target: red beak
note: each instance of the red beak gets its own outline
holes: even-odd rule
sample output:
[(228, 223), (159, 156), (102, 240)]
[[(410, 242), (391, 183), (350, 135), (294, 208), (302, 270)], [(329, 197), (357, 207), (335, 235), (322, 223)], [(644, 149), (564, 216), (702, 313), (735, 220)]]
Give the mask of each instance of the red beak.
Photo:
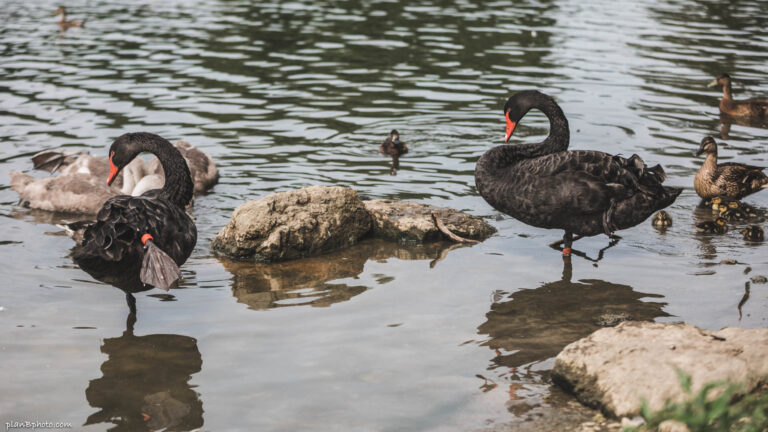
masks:
[(110, 171), (109, 176), (107, 181), (107, 185), (111, 185), (112, 183), (115, 179), (118, 172), (118, 168), (116, 167), (112, 161), (112, 155), (110, 155), (109, 159), (110, 167)]
[(516, 126), (516, 123), (510, 120), (508, 116), (504, 116), (506, 117), (506, 129), (505, 142), (509, 142), (508, 141), (512, 135)]

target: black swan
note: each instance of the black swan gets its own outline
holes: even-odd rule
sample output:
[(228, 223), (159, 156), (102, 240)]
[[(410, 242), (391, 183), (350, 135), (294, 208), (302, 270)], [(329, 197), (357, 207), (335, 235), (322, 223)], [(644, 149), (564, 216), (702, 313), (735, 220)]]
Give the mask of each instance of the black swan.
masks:
[(474, 172), (478, 193), (494, 208), (532, 226), (565, 230), (563, 254), (569, 257), (574, 234), (580, 236), (592, 236), (604, 233), (610, 236), (614, 231), (635, 226), (659, 210), (672, 204), (682, 189), (661, 186), (666, 174), (660, 166), (647, 167), (639, 156), (633, 154), (629, 159), (597, 151), (583, 150), (568, 151), (569, 137), (568, 121), (554, 99), (538, 91), (522, 91), (509, 98), (503, 109), (507, 124), (505, 141), (509, 140), (521, 118), (532, 108), (540, 109), (550, 120), (550, 134), (542, 143), (533, 144), (497, 146), (484, 153), (478, 161)]
[(694, 187), (698, 195), (703, 198), (724, 197), (737, 200), (768, 187), (768, 176), (762, 171), (766, 168), (731, 162), (718, 164), (717, 154), (718, 150), (716, 141), (711, 137), (705, 137), (701, 142), (697, 156), (706, 153), (706, 159), (694, 179)]
[[(141, 158), (136, 158), (122, 170), (111, 186), (105, 185), (103, 179), (109, 172), (109, 162), (107, 157), (95, 157), (86, 152), (68, 153), (58, 149), (41, 151), (32, 157), (34, 168), (52, 173), (59, 171), (59, 176), (38, 179), (25, 173), (11, 171), (11, 187), (19, 194), (21, 203), (26, 207), (50, 211), (95, 215), (107, 199), (118, 194), (139, 196), (148, 190), (161, 188), (164, 183), (164, 175), (160, 161), (156, 157), (146, 164)], [(217, 182), (219, 177), (216, 165), (212, 158), (197, 148), (184, 141), (179, 141), (174, 145), (181, 153), (190, 169), (195, 194), (203, 193)]]
[(189, 168), (178, 150), (162, 137), (149, 133), (129, 133), (121, 136), (112, 143), (109, 153), (110, 171), (107, 183), (111, 184), (122, 169), (142, 152), (150, 152), (157, 156), (163, 166), (166, 175), (164, 188), (149, 191), (138, 197), (123, 195), (113, 197), (106, 201), (98, 213), (96, 222), (88, 224), (79, 223), (70, 225), (76, 237), (83, 236), (72, 257), (84, 270), (95, 276), (107, 274), (138, 274), (142, 283), (167, 290), (180, 276), (179, 266), (186, 261), (196, 243), (197, 233), (194, 223), (184, 209), (192, 197), (193, 189)]
[(61, 15), (58, 24), (63, 30), (65, 30), (71, 27), (84, 27), (87, 19), (80, 21), (71, 20), (67, 20), (67, 9), (63, 6), (59, 6), (53, 15)]
[(731, 77), (727, 74), (721, 74), (708, 84), (708, 87), (722, 86), (723, 92), (723, 96), (719, 104), (719, 108), (721, 112), (735, 118), (740, 118), (750, 120), (756, 122), (768, 120), (768, 98), (762, 98), (758, 97), (742, 100), (733, 100), (731, 81)]

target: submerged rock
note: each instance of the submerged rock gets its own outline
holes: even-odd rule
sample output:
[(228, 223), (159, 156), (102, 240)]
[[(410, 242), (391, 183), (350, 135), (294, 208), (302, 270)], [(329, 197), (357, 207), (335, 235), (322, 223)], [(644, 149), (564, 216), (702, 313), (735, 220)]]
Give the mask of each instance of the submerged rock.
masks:
[(678, 377), (678, 369), (691, 377), (693, 394), (697, 393), (706, 383), (722, 380), (741, 385), (748, 392), (756, 388), (768, 374), (768, 329), (749, 329), (727, 328), (715, 333), (685, 324), (638, 322), (629, 321), (612, 328), (602, 329), (565, 347), (557, 357), (552, 371), (553, 381), (572, 392), (585, 404), (602, 409), (606, 414), (617, 417), (639, 414), (642, 401), (646, 400), (652, 410), (661, 409), (667, 399), (677, 402), (684, 401), (688, 396), (681, 387)]
[(314, 186), (296, 190), (271, 194), (259, 200), (247, 202), (237, 207), (231, 220), (213, 240), (212, 247), (215, 251), (231, 257), (253, 259), (257, 261), (272, 261), (299, 258), (327, 252), (353, 245), (371, 229), (371, 218), (354, 189), (343, 187)]
[(496, 229), (479, 217), (469, 215), (455, 209), (437, 207), (425, 204), (406, 201), (380, 200), (370, 200), (363, 203), (373, 219), (373, 236), (398, 241), (405, 241), (422, 242), (440, 240), (444, 238), (444, 234), (440, 232), (432, 217), (432, 212), (435, 212), (449, 230), (459, 236), (471, 239), (484, 240), (495, 233)]

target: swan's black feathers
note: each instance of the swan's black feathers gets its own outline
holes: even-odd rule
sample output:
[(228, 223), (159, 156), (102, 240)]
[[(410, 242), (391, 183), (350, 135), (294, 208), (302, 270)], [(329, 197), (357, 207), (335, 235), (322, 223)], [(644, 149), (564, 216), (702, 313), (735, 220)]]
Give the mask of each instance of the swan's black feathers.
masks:
[(141, 261), (143, 257), (143, 246), (140, 238), (147, 233), (152, 236), (156, 245), (166, 253), (179, 265), (186, 261), (196, 241), (196, 229), (191, 219), (182, 209), (166, 200), (144, 196), (136, 197), (121, 195), (109, 199), (98, 213), (96, 222), (84, 231), (82, 246), (76, 250), (74, 257), (76, 261), (86, 260), (91, 261), (119, 262), (127, 259)]
[[(627, 158), (597, 151), (583, 150), (567, 151), (569, 130), (564, 115), (551, 98), (540, 93), (525, 92), (528, 99), (538, 99), (537, 105), (550, 119), (550, 135), (541, 144), (503, 145), (489, 150), (478, 161), (475, 172), (476, 186), (483, 198), (496, 209), (532, 226), (562, 229), (569, 233), (588, 236), (631, 227), (645, 220), (655, 212), (671, 204), (682, 190), (661, 185), (666, 176), (661, 166), (648, 167), (637, 154)], [(525, 106), (518, 111), (528, 112)]]
[[(142, 151), (149, 151), (155, 154), (163, 165), (166, 181), (162, 189), (151, 190), (138, 197), (121, 195), (108, 199), (99, 211), (95, 222), (85, 228), (82, 240), (73, 253), (74, 260), (86, 271), (98, 279), (108, 280), (116, 274), (138, 276), (143, 283), (167, 289), (181, 276), (178, 267), (184, 263), (191, 253), (196, 243), (197, 233), (194, 223), (184, 208), (191, 198), (193, 185), (187, 166), (178, 150), (159, 136), (146, 133), (124, 134), (115, 141), (110, 149), (111, 159), (120, 170)], [(141, 238), (148, 233), (151, 237), (145, 246)]]

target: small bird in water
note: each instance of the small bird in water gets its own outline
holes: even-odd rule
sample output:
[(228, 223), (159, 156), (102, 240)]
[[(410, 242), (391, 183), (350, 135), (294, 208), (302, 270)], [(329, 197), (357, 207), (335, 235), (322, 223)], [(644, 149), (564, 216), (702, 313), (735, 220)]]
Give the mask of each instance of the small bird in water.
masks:
[(65, 6), (59, 6), (53, 15), (61, 15), (58, 24), (61, 28), (65, 30), (71, 27), (84, 27), (87, 19), (82, 20), (84, 21), (67, 20), (67, 12)]
[(662, 229), (666, 228), (672, 225), (672, 218), (667, 212), (662, 210), (656, 213), (653, 218), (652, 222), (652, 226), (657, 228)]
[(725, 73), (720, 75), (707, 85), (711, 87), (721, 86), (723, 90), (723, 95), (719, 105), (720, 111), (725, 114), (736, 118), (740, 118), (756, 122), (764, 121), (768, 120), (768, 98), (762, 97), (757, 97), (741, 100), (734, 100), (732, 94), (731, 77)]
[(723, 234), (728, 231), (727, 222), (724, 218), (719, 217), (712, 221), (708, 221), (702, 222), (696, 225), (697, 232), (705, 233), (710, 233)]
[(706, 153), (706, 159), (694, 179), (694, 187), (698, 195), (704, 198), (712, 198), (714, 209), (716, 196), (734, 200), (739, 200), (746, 196), (768, 187), (768, 176), (762, 171), (766, 168), (731, 162), (717, 164), (718, 147), (714, 138), (707, 136), (702, 140), (696, 156)]
[(732, 222), (737, 221), (741, 221), (747, 219), (747, 215), (737, 206), (732, 208), (730, 205), (720, 204), (720, 212), (719, 216), (727, 220)]
[(399, 157), (404, 154), (408, 153), (408, 148), (405, 142), (399, 139), (399, 132), (394, 128), (380, 146), (379, 150), (381, 154), (392, 156), (393, 166), (389, 174), (395, 175), (399, 166)]
[(762, 228), (756, 225), (750, 225), (739, 231), (743, 236), (744, 240), (758, 242), (762, 242), (764, 239), (764, 232)]

